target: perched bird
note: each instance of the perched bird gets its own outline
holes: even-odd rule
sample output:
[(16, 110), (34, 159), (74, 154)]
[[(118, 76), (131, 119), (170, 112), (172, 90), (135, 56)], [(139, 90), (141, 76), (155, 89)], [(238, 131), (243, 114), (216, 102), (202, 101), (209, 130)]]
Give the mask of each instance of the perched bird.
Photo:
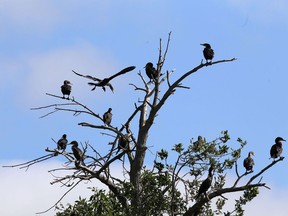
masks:
[(97, 82), (98, 83), (91, 82), (87, 83), (90, 84), (88, 85), (95, 86), (91, 89), (92, 91), (96, 89), (96, 87), (102, 87), (102, 88), (105, 92), (106, 90), (105, 86), (107, 86), (112, 90), (110, 91), (114, 92), (114, 88), (113, 87), (109, 82), (116, 77), (120, 75), (124, 74), (133, 70), (137, 67), (134, 66), (130, 66), (111, 76), (112, 77), (102, 79), (102, 80), (98, 78), (93, 77), (89, 75), (83, 75), (76, 72), (72, 70), (76, 75), (84, 77), (92, 80)]
[(110, 125), (110, 124), (112, 120), (112, 112), (111, 114), (112, 108), (109, 108), (108, 111), (106, 111), (103, 115), (103, 121), (105, 125)]
[(199, 135), (197, 139), (197, 141), (193, 142), (193, 150), (196, 151), (200, 151), (201, 147), (205, 144), (205, 142), (202, 137), (202, 136)]
[(121, 149), (125, 150), (129, 147), (128, 144), (129, 146), (129, 141), (131, 134), (129, 133), (125, 134), (124, 136), (120, 135), (118, 142), (118, 149), (116, 153), (117, 155), (118, 153)]
[(248, 154), (248, 157), (244, 159), (243, 164), (243, 165), (246, 169), (246, 172), (250, 171), (253, 172), (253, 168), (254, 164), (255, 164), (253, 159), (252, 156), (254, 156), (254, 152), (250, 151)]
[(154, 68), (153, 63), (149, 62), (148, 62), (145, 67), (146, 74), (150, 80), (150, 82), (153, 81), (155, 81), (158, 76), (158, 73), (156, 69)]
[(272, 146), (270, 150), (270, 154), (271, 158), (275, 159), (281, 156), (281, 154), (283, 150), (282, 146), (282, 142), (280, 141), (287, 141), (285, 140), (281, 137), (277, 137), (275, 140), (275, 144), (273, 145)]
[(69, 99), (69, 94), (70, 96), (71, 90), (71, 84), (69, 80), (65, 80), (63, 85), (61, 87), (61, 91), (63, 95), (63, 100), (65, 97), (66, 94), (68, 96), (67, 99)]
[(210, 60), (210, 64), (211, 63), (214, 56), (214, 52), (213, 49), (212, 49), (210, 44), (206, 43), (202, 44), (199, 44), (206, 47), (204, 48), (203, 53), (205, 60), (206, 58), (206, 62), (207, 64), (209, 59)]
[(65, 134), (63, 134), (61, 138), (58, 140), (57, 144), (57, 148), (58, 150), (62, 150), (65, 151), (68, 141), (67, 140), (67, 135)]
[(85, 165), (84, 161), (84, 157), (82, 156), (84, 156), (82, 151), (79, 147), (78, 149), (78, 143), (77, 141), (73, 141), (70, 143), (72, 146), (71, 148), (74, 156), (77, 161), (77, 163), (83, 162), (81, 163), (84, 165)]
[(209, 169), (208, 177), (204, 180), (200, 186), (198, 193), (196, 197), (197, 200), (203, 192), (205, 196), (205, 197), (209, 199), (207, 196), (207, 193), (206, 193), (209, 188), (211, 187), (213, 174), (212, 175), (213, 168), (214, 170), (213, 165), (211, 165)]

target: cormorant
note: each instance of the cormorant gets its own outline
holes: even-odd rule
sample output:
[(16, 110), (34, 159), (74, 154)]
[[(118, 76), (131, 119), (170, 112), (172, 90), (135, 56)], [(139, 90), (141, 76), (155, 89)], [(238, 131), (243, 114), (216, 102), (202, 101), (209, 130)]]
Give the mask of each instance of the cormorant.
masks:
[(63, 134), (61, 138), (58, 140), (57, 144), (57, 148), (58, 150), (62, 150), (65, 151), (68, 141), (67, 140), (67, 135), (65, 134)]
[(96, 89), (96, 87), (102, 87), (102, 88), (105, 92), (106, 90), (105, 86), (107, 86), (112, 90), (110, 91), (114, 92), (114, 88), (113, 87), (109, 82), (116, 77), (120, 75), (124, 74), (133, 70), (137, 67), (134, 66), (130, 66), (111, 76), (112, 77), (102, 79), (102, 80), (98, 78), (90, 76), (91, 75), (83, 75), (76, 72), (72, 70), (75, 74), (92, 80), (97, 82), (98, 83), (91, 82), (87, 83), (90, 85), (95, 86), (91, 89), (92, 91)]
[(252, 156), (254, 156), (254, 152), (250, 151), (248, 154), (248, 157), (244, 159), (243, 164), (243, 165), (246, 169), (246, 172), (250, 171), (253, 172), (253, 168), (254, 164), (255, 164), (253, 159)]
[(125, 134), (124, 136), (120, 135), (120, 137), (118, 141), (118, 149), (116, 153), (117, 155), (118, 153), (121, 149), (125, 150), (129, 147), (128, 144), (129, 146), (129, 141), (131, 134), (129, 133)]
[(271, 158), (275, 159), (281, 156), (281, 154), (283, 150), (282, 146), (282, 142), (280, 141), (287, 141), (285, 140), (281, 137), (277, 137), (275, 140), (275, 144), (273, 145), (272, 146), (270, 150), (270, 154)]
[(214, 56), (214, 50), (212, 49), (210, 44), (206, 43), (202, 44), (199, 44), (206, 47), (204, 48), (203, 53), (205, 60), (206, 58), (206, 62), (207, 64), (209, 59), (210, 60), (210, 64), (211, 63)]
[(213, 168), (212, 164), (209, 169), (208, 177), (204, 180), (200, 186), (198, 193), (196, 197), (197, 200), (203, 192), (205, 196), (208, 200), (209, 198), (207, 197), (207, 193), (206, 193), (209, 188), (211, 187), (213, 174), (212, 175)]
[(68, 97), (67, 99), (69, 99), (69, 96), (71, 92), (71, 84), (69, 80), (65, 80), (63, 85), (61, 87), (61, 91), (63, 95), (63, 97), (64, 99), (66, 94)]
[(82, 151), (79, 147), (78, 149), (78, 143), (77, 141), (73, 141), (70, 143), (72, 146), (71, 148), (74, 156), (77, 161), (75, 162), (80, 163), (81, 161), (84, 166), (85, 166), (84, 160), (83, 156), (84, 156)]
[(152, 81), (156, 81), (154, 80), (158, 77), (158, 73), (156, 69), (154, 68), (153, 64), (154, 63), (148, 62), (145, 67), (146, 74), (150, 80), (150, 83), (152, 79)]
[(109, 108), (108, 111), (106, 111), (103, 115), (103, 121), (105, 125), (110, 125), (110, 124), (112, 120), (112, 112), (111, 114), (112, 108)]

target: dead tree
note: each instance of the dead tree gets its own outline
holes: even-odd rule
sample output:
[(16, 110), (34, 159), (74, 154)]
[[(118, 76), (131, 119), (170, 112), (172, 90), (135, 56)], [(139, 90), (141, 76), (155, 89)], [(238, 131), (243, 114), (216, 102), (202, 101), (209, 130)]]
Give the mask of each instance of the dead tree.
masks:
[[(110, 125), (102, 125), (103, 120), (102, 116), (82, 103), (77, 99), (73, 97), (65, 99), (65, 103), (60, 103), (34, 108), (32, 110), (47, 109), (53, 109), (41, 117), (46, 117), (58, 111), (69, 112), (76, 116), (81, 114), (88, 115), (100, 122), (97, 124), (87, 122), (79, 122), (78, 126), (93, 128), (103, 132), (101, 133), (111, 136), (111, 149), (104, 155), (97, 151), (92, 144), (85, 142), (82, 146), (85, 163), (78, 163), (71, 152), (61, 151), (57, 149), (45, 149), (49, 154), (23, 164), (14, 165), (13, 167), (28, 168), (36, 163), (58, 156), (66, 157), (67, 161), (64, 167), (54, 169), (49, 171), (54, 176), (54, 180), (50, 184), (60, 184), (68, 187), (69, 189), (49, 210), (57, 205), (66, 194), (76, 186), (79, 182), (93, 179), (97, 179), (109, 188), (114, 194), (122, 205), (126, 215), (141, 215), (143, 210), (141, 208), (141, 193), (143, 185), (141, 181), (145, 157), (148, 148), (147, 143), (148, 135), (157, 115), (168, 99), (180, 89), (190, 89), (181, 83), (188, 77), (206, 67), (210, 67), (222, 63), (234, 62), (236, 58), (224, 60), (218, 60), (204, 63), (201, 61), (199, 65), (188, 71), (174, 81), (170, 81), (174, 71), (170, 69), (163, 73), (163, 69), (170, 42), (171, 33), (169, 33), (167, 42), (163, 51), (162, 40), (160, 39), (159, 55), (156, 68), (157, 74), (150, 83), (139, 70), (138, 75), (142, 82), (141, 86), (130, 83), (134, 90), (144, 93), (143, 99), (134, 103), (135, 109), (123, 124), (119, 127), (114, 126), (112, 122)], [(180, 150), (178, 159), (173, 166), (173, 170), (166, 170), (172, 183), (162, 190), (164, 194), (168, 192), (172, 194), (171, 203), (175, 198), (175, 193), (178, 183), (182, 182), (186, 188), (189, 183), (188, 172), (185, 173), (186, 179), (182, 175), (182, 171), (187, 167), (192, 170), (196, 160), (201, 161), (205, 151), (195, 154), (189, 150), (182, 152)], [(184, 212), (180, 212), (184, 215), (197, 215), (205, 203), (216, 197), (222, 196), (226, 193), (246, 190), (253, 187), (266, 187), (265, 183), (258, 182), (254, 184), (253, 180), (282, 159), (273, 162), (257, 174), (250, 178), (246, 185), (238, 186), (238, 182), (244, 175), (239, 176), (236, 165), (237, 178), (234, 185), (228, 188), (219, 188), (213, 192), (208, 194), (208, 197), (197, 200), (191, 199), (191, 194), (187, 196), (187, 207), (191, 201), (196, 202)], [(122, 160), (123, 156), (127, 156), (128, 162), (124, 165), (134, 192), (132, 197), (128, 200), (121, 191), (118, 185), (123, 183), (123, 179), (117, 179), (109, 169), (112, 164)], [(61, 177), (54, 174), (58, 171), (65, 171), (69, 174)], [(48, 96), (63, 100), (63, 96), (47, 93)], [(118, 149), (117, 143), (125, 141), (125, 148)], [(138, 122), (137, 130), (130, 127), (132, 122)], [(176, 215), (175, 208), (171, 207), (171, 215)], [(91, 76), (73, 72), (77, 75), (83, 77)], [(86, 154), (88, 149), (93, 151), (93, 155)], [(223, 144), (227, 137), (224, 136), (220, 140)], [(191, 160), (191, 154), (195, 159), (195, 161)], [(191, 190), (187, 190), (186, 193), (191, 193)], [(204, 173), (205, 166), (201, 168)], [(207, 160), (203, 164), (207, 164)]]

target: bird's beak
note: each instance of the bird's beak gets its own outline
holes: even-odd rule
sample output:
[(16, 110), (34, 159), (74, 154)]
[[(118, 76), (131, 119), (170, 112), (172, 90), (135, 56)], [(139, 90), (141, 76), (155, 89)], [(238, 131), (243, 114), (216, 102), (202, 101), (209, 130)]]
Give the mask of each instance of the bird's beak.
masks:
[(200, 45), (205, 46), (204, 44), (200, 44)]

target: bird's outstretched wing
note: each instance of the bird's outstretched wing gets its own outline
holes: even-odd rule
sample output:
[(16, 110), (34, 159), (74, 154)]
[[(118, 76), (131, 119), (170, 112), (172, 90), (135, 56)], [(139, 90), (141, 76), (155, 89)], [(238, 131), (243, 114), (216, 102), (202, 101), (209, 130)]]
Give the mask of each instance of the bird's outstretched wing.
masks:
[(124, 74), (133, 70), (137, 67), (133, 66), (129, 66), (131, 67), (128, 67), (113, 75), (108, 78), (105, 78), (107, 81), (108, 82), (114, 78), (120, 75)]
[(74, 71), (73, 69), (72, 72), (79, 76), (84, 77), (90, 79), (94, 81), (100, 82), (102, 80), (97, 78), (96, 78), (89, 75), (83, 75)]

